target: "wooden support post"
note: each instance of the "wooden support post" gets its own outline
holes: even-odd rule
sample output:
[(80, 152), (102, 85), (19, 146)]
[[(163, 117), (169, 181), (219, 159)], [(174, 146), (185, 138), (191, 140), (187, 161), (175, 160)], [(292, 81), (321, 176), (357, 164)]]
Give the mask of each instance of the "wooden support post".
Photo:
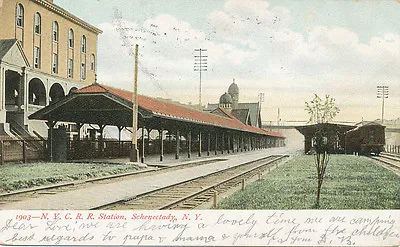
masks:
[(48, 145), (49, 151), (50, 161), (53, 162), (53, 133), (54, 127), (56, 123), (56, 121), (49, 120), (47, 124), (48, 124), (49, 128), (49, 133), (50, 131), (48, 139), (49, 144)]
[(121, 136), (121, 132), (124, 127), (125, 126), (117, 126), (118, 130), (118, 156), (122, 156), (122, 151)]
[(221, 145), (221, 154), (224, 154), (225, 142), (225, 136), (223, 131), (222, 133), (222, 137), (221, 140), (222, 138)]
[(168, 130), (168, 151), (171, 151), (172, 149), (172, 144), (170, 143), (172, 143), (171, 139), (172, 141), (172, 136), (171, 131)]
[(216, 132), (215, 137), (215, 155), (219, 154), (218, 153), (218, 135)]
[(77, 136), (76, 141), (72, 141), (71, 144), (74, 147), (73, 150), (75, 158), (77, 156), (81, 157), (83, 155), (80, 155), (84, 152), (81, 147), (81, 128), (82, 128), (84, 124), (82, 123), (77, 122), (75, 124), (77, 131)]
[(202, 135), (201, 130), (198, 135), (199, 143), (199, 149), (198, 156), (201, 157), (202, 155)]
[(189, 131), (187, 137), (187, 148), (188, 154), (187, 156), (190, 160), (191, 156), (191, 140), (192, 142), (191, 138), (192, 140), (191, 135), (191, 131)]
[(23, 151), (22, 149), (23, 153), (22, 151), (23, 157), (23, 163), (27, 163), (27, 154), (26, 143), (23, 139), (22, 143), (22, 147)]
[(145, 128), (146, 127), (142, 126), (142, 152), (141, 159), (141, 163), (144, 163), (145, 161)]
[(77, 133), (77, 140), (79, 141), (81, 139), (80, 136), (81, 132), (81, 128), (82, 128), (84, 124), (82, 123), (76, 123)]
[(218, 192), (216, 191), (214, 191), (213, 198), (213, 207), (214, 209), (217, 208), (218, 200)]
[(0, 165), (3, 165), (4, 163), (4, 152), (5, 154), (4, 149), (3, 140), (0, 140)]
[(164, 130), (163, 128), (159, 130), (160, 147), (160, 161), (163, 161), (164, 147), (163, 138), (163, 134)]
[(236, 149), (235, 146), (236, 148), (235, 143), (236, 143), (235, 140), (236, 142), (235, 135), (232, 135), (231, 142), (232, 142), (231, 146), (232, 144), (232, 153), (234, 153)]
[(100, 134), (98, 142), (99, 142), (99, 148), (100, 156), (103, 157), (104, 155), (104, 145), (103, 132), (106, 125), (99, 125), (99, 129), (98, 131)]
[(238, 140), (236, 135), (234, 135), (233, 138), (233, 152), (238, 152)]
[(150, 150), (150, 141), (151, 139), (150, 134), (152, 130), (153, 129), (147, 129), (147, 149)]
[(241, 181), (241, 190), (244, 191), (245, 189), (245, 181), (244, 177)]
[(244, 146), (243, 133), (241, 133), (240, 144), (240, 151), (243, 152)]
[(211, 134), (209, 131), (208, 135), (208, 139), (207, 150), (207, 156), (210, 156), (211, 146)]
[(230, 153), (231, 145), (230, 136), (228, 133), (227, 138), (227, 153), (229, 154)]
[(179, 158), (180, 150), (180, 134), (179, 130), (176, 130), (176, 136), (175, 134), (176, 140), (176, 148), (175, 159), (179, 159), (180, 157)]

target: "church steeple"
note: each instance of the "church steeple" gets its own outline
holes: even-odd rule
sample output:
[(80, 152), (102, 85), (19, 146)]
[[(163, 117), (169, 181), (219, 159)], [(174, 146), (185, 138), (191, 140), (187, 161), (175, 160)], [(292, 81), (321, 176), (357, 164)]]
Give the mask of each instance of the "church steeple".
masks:
[(235, 78), (233, 78), (233, 83), (229, 86), (228, 91), (229, 95), (232, 97), (232, 109), (238, 109), (239, 97), (239, 90), (238, 86), (235, 82)]

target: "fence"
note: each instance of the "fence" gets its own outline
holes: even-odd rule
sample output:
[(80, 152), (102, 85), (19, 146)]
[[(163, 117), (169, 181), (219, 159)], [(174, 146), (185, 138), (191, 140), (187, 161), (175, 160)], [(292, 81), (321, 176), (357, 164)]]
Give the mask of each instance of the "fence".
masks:
[(93, 158), (107, 158), (128, 157), (130, 152), (131, 146), (131, 141), (105, 141), (101, 142), (97, 140), (71, 140), (68, 142), (67, 153), (67, 159), (70, 160), (88, 159)]
[(386, 152), (391, 153), (400, 154), (400, 145), (386, 145)]
[(39, 160), (43, 160), (45, 157), (45, 151), (47, 146), (46, 141), (42, 140), (34, 139), (11, 139), (13, 138), (6, 139), (2, 138), (4, 139), (0, 139), (0, 164), (4, 164), (6, 162), (24, 162)]
[[(49, 152), (47, 140), (43, 140), (22, 138), (0, 138), (0, 165), (1, 165), (7, 162), (23, 162), (25, 163), (30, 161), (49, 160)], [(129, 157), (131, 146), (131, 141), (103, 141), (103, 148), (101, 148), (101, 142), (97, 141), (81, 140), (79, 141), (69, 141), (67, 144), (67, 159), (72, 160), (96, 158), (106, 158)]]

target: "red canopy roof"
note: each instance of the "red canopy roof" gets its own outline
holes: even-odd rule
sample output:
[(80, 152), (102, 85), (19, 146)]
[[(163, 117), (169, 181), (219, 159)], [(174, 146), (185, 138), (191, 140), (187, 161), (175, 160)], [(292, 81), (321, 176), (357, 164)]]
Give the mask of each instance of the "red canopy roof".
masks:
[[(279, 133), (268, 131), (244, 124), (227, 112), (225, 111), (228, 117), (224, 117), (209, 113), (193, 109), (164, 101), (141, 95), (138, 95), (138, 106), (153, 113), (156, 116), (174, 118), (178, 120), (184, 120), (206, 124), (245, 131), (266, 135), (284, 138), (284, 136)], [(94, 83), (96, 84), (93, 84), (77, 90), (73, 93), (110, 93), (131, 102), (133, 96), (132, 92)]]

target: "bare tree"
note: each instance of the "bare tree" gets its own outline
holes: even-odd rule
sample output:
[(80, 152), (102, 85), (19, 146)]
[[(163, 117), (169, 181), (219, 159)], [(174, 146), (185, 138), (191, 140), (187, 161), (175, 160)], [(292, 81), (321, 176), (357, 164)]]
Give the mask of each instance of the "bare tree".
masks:
[(310, 117), (308, 122), (311, 123), (317, 124), (315, 128), (316, 128), (312, 138), (315, 152), (314, 155), (314, 159), (317, 172), (318, 183), (317, 186), (316, 203), (316, 207), (319, 207), (321, 189), (326, 169), (329, 162), (329, 139), (328, 141), (329, 135), (326, 129), (321, 126), (320, 124), (329, 122), (339, 113), (340, 109), (336, 105), (335, 99), (330, 97), (329, 95), (325, 95), (325, 99), (324, 101), (315, 93), (314, 99), (309, 102), (305, 102), (306, 107), (305, 110), (309, 113)]
[(308, 123), (327, 123), (331, 121), (340, 111), (340, 110), (336, 105), (336, 100), (328, 95), (325, 95), (325, 100), (323, 103), (321, 98), (316, 94), (314, 94), (314, 99), (309, 102), (305, 102), (306, 106), (306, 111), (309, 113), (310, 117)]

